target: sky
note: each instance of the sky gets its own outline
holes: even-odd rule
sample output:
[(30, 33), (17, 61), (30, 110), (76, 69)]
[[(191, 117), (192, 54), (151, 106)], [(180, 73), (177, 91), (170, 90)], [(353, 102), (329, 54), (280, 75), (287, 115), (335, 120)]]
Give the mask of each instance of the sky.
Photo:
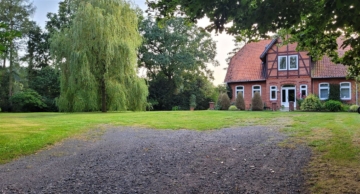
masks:
[[(216, 60), (218, 60), (221, 65), (217, 67), (213, 67), (210, 63), (208, 67), (214, 71), (214, 76), (215, 80), (213, 82), (215, 85), (222, 84), (224, 80), (226, 72), (225, 68), (227, 67), (226, 58), (228, 58), (228, 53), (235, 47), (233, 41), (233, 37), (224, 33), (222, 34), (215, 35), (215, 33), (212, 33), (213, 40), (217, 42), (217, 53)], [(33, 0), (34, 6), (37, 8), (33, 16), (33, 20), (37, 22), (40, 26), (44, 27), (47, 20), (46, 14), (50, 12), (53, 13), (57, 13), (58, 7), (58, 3), (62, 0)], [(141, 9), (146, 10), (148, 6), (145, 4), (145, 0), (133, 0), (133, 2), (141, 8)], [(198, 22), (198, 26), (205, 27), (209, 23), (208, 19), (203, 19)]]

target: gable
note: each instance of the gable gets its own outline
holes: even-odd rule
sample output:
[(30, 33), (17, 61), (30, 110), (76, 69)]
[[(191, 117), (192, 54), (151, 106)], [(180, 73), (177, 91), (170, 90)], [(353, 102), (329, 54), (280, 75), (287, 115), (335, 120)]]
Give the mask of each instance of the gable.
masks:
[[(274, 70), (274, 63), (277, 63), (278, 58), (274, 57), (272, 59), (268, 59), (269, 55), (278, 56), (278, 54), (287, 55), (298, 53), (299, 59), (302, 59), (303, 67), (296, 72), (287, 73), (287, 78), (289, 75), (298, 76), (305, 75), (305, 73), (313, 78), (347, 77), (347, 67), (340, 64), (337, 65), (331, 62), (330, 57), (324, 56), (321, 60), (310, 63), (310, 56), (307, 56), (307, 52), (299, 52), (295, 51), (297, 44), (295, 43), (278, 47), (276, 39), (271, 40), (262, 40), (258, 42), (252, 42), (247, 44), (243, 47), (231, 58), (225, 79), (226, 83), (236, 82), (259, 81), (265, 80), (270, 75), (269, 66), (265, 66), (268, 61), (272, 61), (272, 67)], [(344, 49), (338, 48), (338, 54), (343, 55), (345, 51), (350, 48)], [(343, 41), (339, 37), (337, 41), (340, 48)], [(279, 78), (279, 71), (275, 70), (276, 74)], [(277, 68), (277, 64), (275, 64), (275, 69)]]

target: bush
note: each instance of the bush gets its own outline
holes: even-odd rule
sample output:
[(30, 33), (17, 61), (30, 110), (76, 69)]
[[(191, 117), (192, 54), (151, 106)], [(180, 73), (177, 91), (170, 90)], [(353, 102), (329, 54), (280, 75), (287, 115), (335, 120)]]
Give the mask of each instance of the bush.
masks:
[(302, 103), (300, 109), (304, 111), (319, 111), (321, 110), (321, 106), (322, 106), (319, 98), (316, 96), (312, 94), (308, 95)]
[(237, 97), (235, 103), (236, 107), (240, 110), (245, 110), (245, 104), (243, 96), (241, 92), (240, 91), (237, 95)]
[(351, 105), (349, 109), (350, 112), (357, 112), (357, 111), (359, 107), (358, 105)]
[(264, 106), (263, 107), (263, 103), (259, 92), (255, 92), (254, 97), (252, 99), (252, 110), (255, 111), (262, 111)]
[(42, 111), (47, 107), (42, 98), (37, 92), (31, 89), (27, 89), (27, 90), (22, 91), (14, 94), (11, 98), (10, 100), (11, 100), (13, 107), (13, 111), (18, 112), (35, 112)]
[(195, 108), (196, 106), (196, 96), (193, 94), (191, 94), (189, 101), (189, 103), (190, 107)]
[(231, 105), (228, 110), (231, 111), (235, 111), (239, 109), (235, 106), (235, 105)]
[(342, 110), (342, 103), (339, 101), (334, 100), (330, 100), (326, 102), (325, 103), (325, 108), (329, 111), (333, 112), (337, 112)]
[(218, 101), (218, 103), (217, 103), (220, 108), (220, 110), (228, 110), (230, 106), (230, 99), (226, 93), (221, 93), (223, 94), (220, 94)]

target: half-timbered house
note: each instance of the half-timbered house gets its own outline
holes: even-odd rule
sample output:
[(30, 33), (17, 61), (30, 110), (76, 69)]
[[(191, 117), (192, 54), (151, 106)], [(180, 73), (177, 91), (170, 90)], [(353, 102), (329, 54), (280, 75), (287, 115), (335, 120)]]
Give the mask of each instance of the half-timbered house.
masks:
[[(272, 40), (264, 40), (257, 42), (248, 43), (235, 54), (230, 61), (225, 79), (225, 83), (229, 85), (233, 92), (232, 102), (236, 100), (237, 93), (242, 92), (245, 101), (246, 109), (249, 109), (251, 105), (251, 100), (255, 92), (259, 92), (266, 107), (272, 107), (274, 104), (277, 108), (284, 107), (289, 107), (289, 102), (296, 104), (296, 99), (302, 98), (311, 93), (318, 95), (321, 100), (326, 100), (329, 96), (330, 84), (340, 84), (340, 97), (343, 102), (351, 104), (357, 103), (359, 94), (355, 80), (346, 80), (347, 70), (347, 66), (332, 63), (329, 57), (325, 56), (320, 60), (313, 61), (306, 51), (296, 51), (297, 44), (292, 44), (280, 46), (280, 39), (274, 39)], [(346, 50), (339, 48), (339, 55), (343, 54)], [(339, 39), (337, 44), (341, 45), (341, 40)]]

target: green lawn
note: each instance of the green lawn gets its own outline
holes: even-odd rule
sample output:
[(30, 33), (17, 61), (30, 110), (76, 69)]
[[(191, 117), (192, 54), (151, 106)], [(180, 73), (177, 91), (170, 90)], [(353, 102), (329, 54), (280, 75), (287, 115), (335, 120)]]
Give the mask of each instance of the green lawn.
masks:
[[(239, 111), (165, 111), (161, 112), (128, 112), (106, 113), (18, 113), (14, 114), (8, 113), (0, 113), (0, 163), (5, 163), (20, 156), (31, 154), (47, 146), (55, 143), (65, 138), (79, 134), (103, 124), (154, 128), (159, 129), (181, 129), (206, 130), (237, 126), (263, 125), (267, 126), (272, 125), (287, 133), (293, 138), (281, 145), (291, 148), (300, 143), (310, 146), (314, 151), (313, 157), (308, 169), (309, 174), (314, 175), (310, 177), (308, 183), (314, 193), (320, 193), (333, 190), (332, 186), (339, 188), (336, 192), (352, 191), (360, 192), (360, 190), (350, 190), (360, 188), (356, 181), (360, 181), (360, 115), (355, 113), (317, 113), (295, 112), (261, 112)], [(338, 184), (343, 183), (348, 182), (347, 186), (341, 188)], [(329, 174), (329, 169), (337, 170)]]

